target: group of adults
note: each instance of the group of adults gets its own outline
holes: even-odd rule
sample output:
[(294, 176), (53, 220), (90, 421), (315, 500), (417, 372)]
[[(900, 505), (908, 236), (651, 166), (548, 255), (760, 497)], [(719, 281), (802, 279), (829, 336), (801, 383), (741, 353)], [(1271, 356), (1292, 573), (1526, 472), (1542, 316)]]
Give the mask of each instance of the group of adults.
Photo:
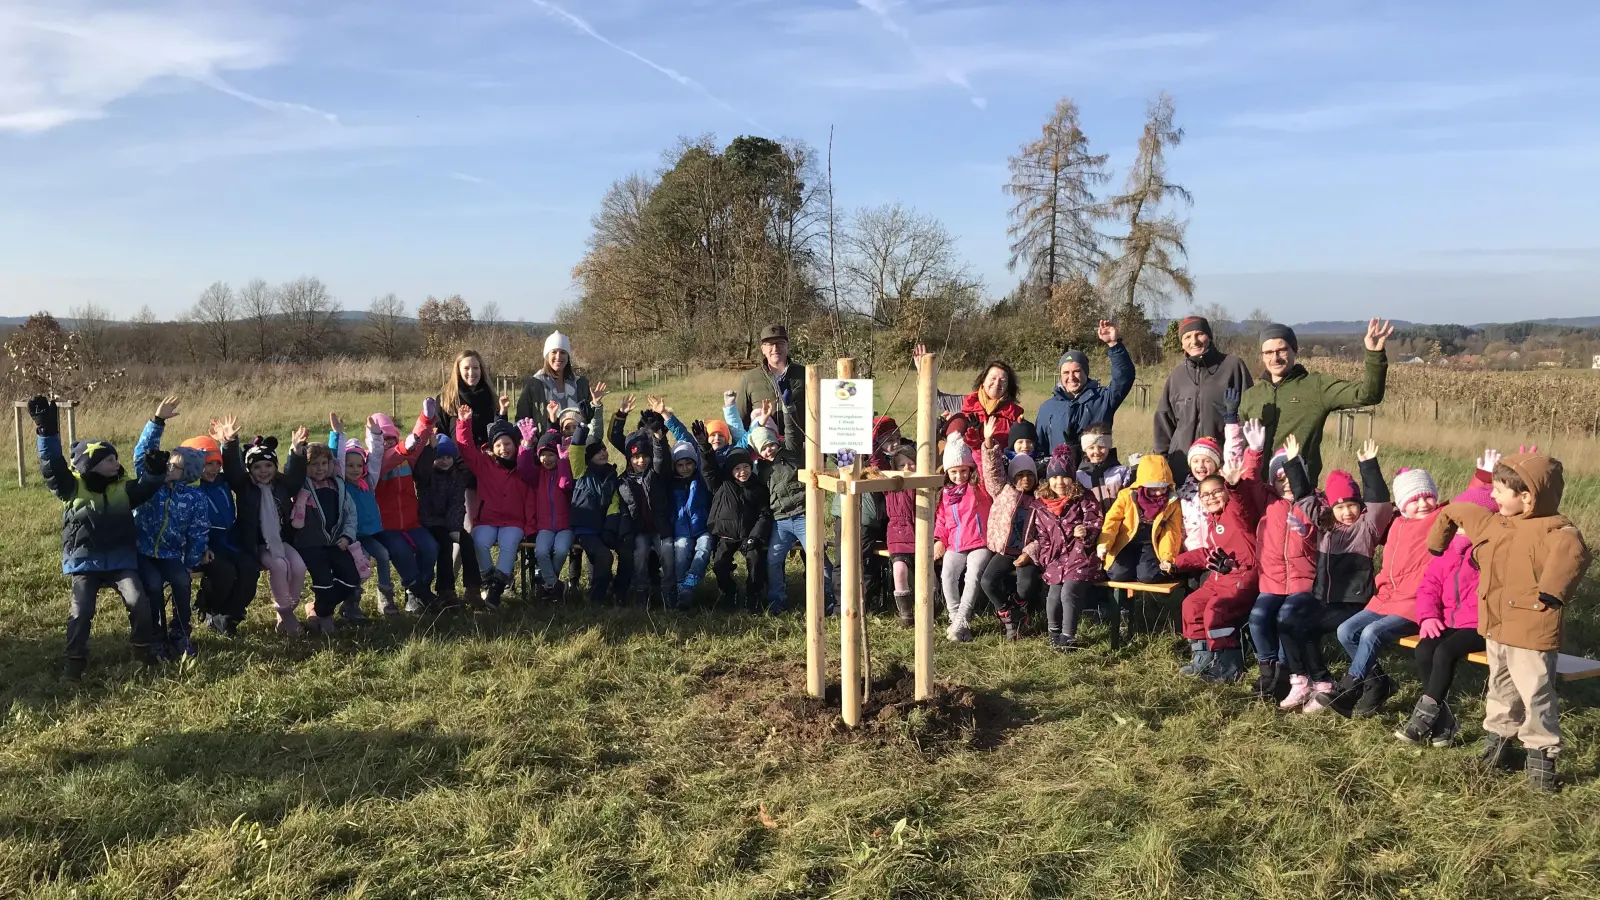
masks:
[[(1236, 395), (1240, 421), (1259, 420), (1266, 429), (1268, 447), (1278, 447), (1289, 434), (1297, 437), (1308, 474), (1314, 481), (1320, 476), (1322, 435), (1327, 417), (1335, 411), (1379, 404), (1384, 398), (1387, 371), (1386, 342), (1395, 329), (1388, 321), (1369, 320), (1365, 336), (1364, 378), (1352, 382), (1308, 370), (1298, 362), (1299, 342), (1288, 325), (1270, 324), (1260, 332), (1261, 372), (1256, 378), (1242, 359), (1217, 348), (1211, 324), (1204, 317), (1190, 316), (1178, 325), (1184, 358), (1168, 375), (1154, 412), (1152, 451), (1167, 456), (1179, 482), (1187, 475), (1187, 450), (1202, 436), (1224, 441), (1224, 416)], [(1134, 386), (1137, 370), (1114, 322), (1100, 321), (1097, 331), (1111, 374), (1106, 385), (1091, 377), (1088, 353), (1070, 348), (1059, 359), (1057, 385), (1038, 408), (1032, 424), (1039, 453), (1047, 457), (1058, 443), (1078, 444), (1084, 429), (1101, 424), (1113, 427), (1116, 414)], [(786, 327), (774, 323), (760, 333), (760, 362), (739, 379), (735, 402), (746, 423), (765, 399), (805, 414), (805, 367), (791, 359)], [(587, 378), (573, 370), (570, 339), (557, 331), (546, 340), (540, 370), (525, 379), (517, 404), (516, 418), (530, 418), (549, 428), (549, 404), (588, 411), (593, 398)], [(1002, 436), (1024, 418), (1015, 370), (1003, 360), (984, 364), (967, 395), (941, 395), (941, 408), (961, 413), (979, 433), (991, 418)], [(464, 354), (455, 367), (457, 399), (474, 407), (474, 428), (486, 428), (497, 410), (488, 367), (474, 354)], [(912, 360), (920, 362), (920, 346)]]

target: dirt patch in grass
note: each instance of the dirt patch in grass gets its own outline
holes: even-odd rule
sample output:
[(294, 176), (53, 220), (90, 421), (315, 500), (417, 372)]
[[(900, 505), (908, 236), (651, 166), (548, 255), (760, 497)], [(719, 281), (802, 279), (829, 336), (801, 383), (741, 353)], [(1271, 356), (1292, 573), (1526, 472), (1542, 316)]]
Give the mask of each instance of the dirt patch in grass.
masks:
[(805, 695), (805, 666), (799, 663), (759, 662), (711, 667), (699, 673), (707, 705), (725, 712), (724, 719), (735, 733), (729, 736), (758, 744), (777, 743), (814, 749), (825, 745), (867, 742), (875, 744), (909, 743), (926, 753), (940, 753), (958, 749), (990, 750), (1004, 744), (1010, 732), (1028, 721), (1028, 715), (1017, 703), (999, 694), (945, 682), (935, 683), (932, 697), (917, 703), (913, 671), (896, 662), (874, 672), (869, 696), (863, 701), (860, 727), (848, 729), (840, 716), (840, 687), (836, 680), (830, 682), (823, 700)]

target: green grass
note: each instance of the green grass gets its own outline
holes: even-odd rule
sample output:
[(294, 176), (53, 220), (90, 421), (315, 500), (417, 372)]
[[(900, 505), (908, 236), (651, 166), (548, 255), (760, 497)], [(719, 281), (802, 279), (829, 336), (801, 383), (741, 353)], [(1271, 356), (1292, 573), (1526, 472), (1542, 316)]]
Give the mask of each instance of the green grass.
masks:
[[(801, 690), (804, 630), (798, 619), (515, 606), (500, 616), (383, 622), (325, 639), (278, 640), (262, 595), (242, 638), (229, 644), (203, 635), (198, 665), (147, 673), (127, 657), (125, 620), (104, 593), (90, 677), (74, 686), (57, 675), (68, 584), (59, 571), (59, 508), (34, 479), (29, 488), (0, 490), (0, 730), (0, 897), (981, 897), (1600, 897), (1599, 719), (1595, 688), (1563, 687), (1566, 791), (1552, 799), (1528, 794), (1520, 777), (1471, 774), (1472, 748), (1416, 751), (1389, 736), (1418, 690), (1404, 656), (1390, 654), (1385, 664), (1405, 675), (1403, 692), (1380, 721), (1286, 715), (1177, 675), (1173, 637), (1164, 626), (1118, 654), (1096, 647), (1066, 658), (1046, 651), (1038, 638), (1008, 647), (989, 625), (970, 646), (937, 645), (939, 677), (980, 691), (999, 741), (954, 738), (918, 712), (854, 737), (800, 732), (772, 700)], [(870, 637), (876, 666), (911, 662), (910, 635), (875, 616)], [(1595, 655), (1594, 580), (1574, 606), (1571, 641)], [(1457, 689), (1468, 735), (1477, 736), (1483, 673), (1470, 666)], [(1388, 450), (1384, 465), (1429, 463), (1451, 489), (1465, 480), (1467, 464)], [(1595, 478), (1568, 484), (1581, 522), (1600, 510)], [(714, 395), (697, 382), (676, 390), (680, 413), (706, 413)], [(348, 415), (389, 404), (376, 395), (348, 398)], [(133, 433), (136, 417), (104, 426)]]

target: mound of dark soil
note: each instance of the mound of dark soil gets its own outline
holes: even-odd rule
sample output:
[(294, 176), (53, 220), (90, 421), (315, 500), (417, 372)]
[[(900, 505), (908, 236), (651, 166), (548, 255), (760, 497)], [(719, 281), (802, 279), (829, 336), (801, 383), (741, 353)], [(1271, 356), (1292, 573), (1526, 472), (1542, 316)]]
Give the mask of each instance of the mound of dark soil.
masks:
[(882, 744), (906, 742), (929, 754), (962, 748), (988, 750), (1002, 745), (1010, 731), (1027, 721), (1019, 705), (1001, 695), (944, 682), (936, 683), (930, 699), (916, 702), (914, 673), (897, 662), (874, 674), (869, 695), (863, 703), (860, 726), (847, 729), (840, 715), (840, 687), (831, 682), (822, 700), (804, 694), (805, 666), (797, 663), (756, 663), (711, 668), (701, 673), (707, 702), (730, 713), (730, 724), (745, 724), (734, 732), (755, 743), (777, 742), (814, 748), (833, 743), (868, 742)]

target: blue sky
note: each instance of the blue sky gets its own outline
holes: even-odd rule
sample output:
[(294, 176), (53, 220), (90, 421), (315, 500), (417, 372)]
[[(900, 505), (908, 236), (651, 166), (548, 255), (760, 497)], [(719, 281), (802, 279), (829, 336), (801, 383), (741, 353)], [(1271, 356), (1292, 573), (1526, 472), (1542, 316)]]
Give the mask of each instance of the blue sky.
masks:
[(95, 301), (126, 317), (146, 303), (163, 316), (182, 312), (209, 282), (319, 275), (349, 310), (391, 290), (413, 304), (428, 294), (462, 293), (474, 306), (495, 300), (507, 318), (543, 319), (572, 294), (570, 275), (606, 186), (632, 171), (652, 169), (679, 135), (754, 133), (801, 138), (822, 149), (834, 125), (837, 198), (843, 209), (898, 200), (943, 220), (993, 296), (1008, 291), (1004, 160), (1035, 133), (1059, 96), (1075, 97), (1095, 148), (1111, 153), (1120, 185), (1149, 96), (1170, 90), (1189, 139), (1170, 156), (1171, 174), (1194, 193), (1189, 243), (1200, 303), (1221, 302), (1242, 313), (1255, 305), (1286, 321), (1383, 315), (1426, 321), (1473, 321), (1600, 313), (1600, 227), (1592, 169), (1600, 154), (1599, 7), (1592, 3), (1062, 2), (1052, 0), (197, 0), (0, 0), (0, 315)]

